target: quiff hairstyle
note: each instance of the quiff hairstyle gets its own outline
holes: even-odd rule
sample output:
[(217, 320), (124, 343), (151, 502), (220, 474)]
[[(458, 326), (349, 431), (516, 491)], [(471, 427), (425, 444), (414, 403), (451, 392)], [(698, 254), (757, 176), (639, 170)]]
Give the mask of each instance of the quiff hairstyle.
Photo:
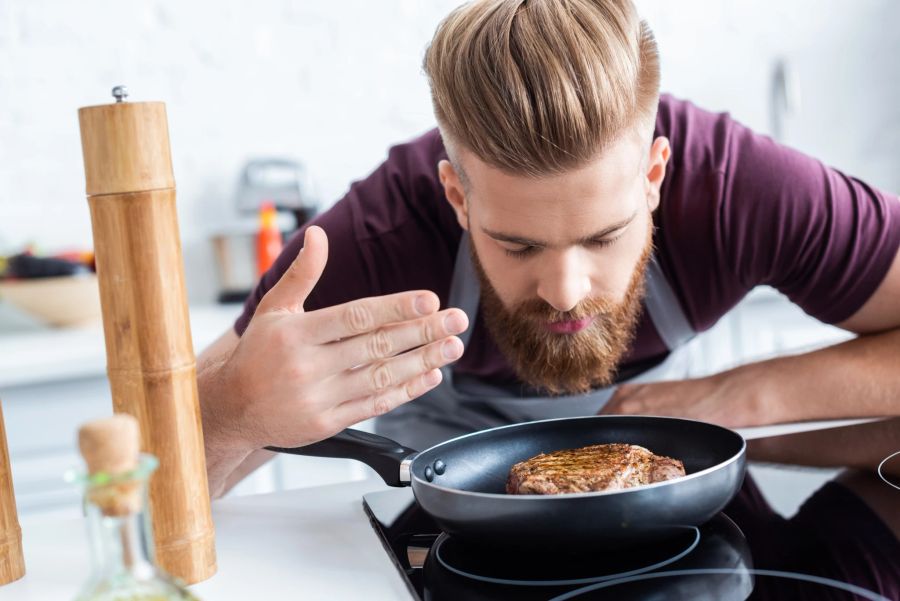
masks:
[(648, 25), (639, 18), (631, 0), (477, 0), (458, 7), (441, 22), (425, 55), (424, 68), (429, 80), (435, 114), (451, 159), (461, 145), (487, 164), (511, 173), (538, 176), (555, 174), (584, 165), (630, 129), (650, 136), (659, 98), (659, 64), (656, 42)]

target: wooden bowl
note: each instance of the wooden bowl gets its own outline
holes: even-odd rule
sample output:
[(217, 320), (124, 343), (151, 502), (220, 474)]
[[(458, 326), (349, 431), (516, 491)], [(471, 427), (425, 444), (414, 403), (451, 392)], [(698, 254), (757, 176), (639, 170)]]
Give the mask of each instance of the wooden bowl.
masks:
[(0, 280), (0, 300), (7, 302), (50, 326), (59, 327), (68, 327), (84, 325), (99, 321), (101, 317), (99, 292), (96, 274), (91, 273), (72, 276), (66, 276), (32, 279), (8, 280)]

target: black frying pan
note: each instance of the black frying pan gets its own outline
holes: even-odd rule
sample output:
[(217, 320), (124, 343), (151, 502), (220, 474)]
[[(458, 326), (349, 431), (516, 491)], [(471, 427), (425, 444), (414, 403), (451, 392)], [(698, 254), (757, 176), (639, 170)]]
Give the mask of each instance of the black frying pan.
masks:
[[(483, 544), (551, 547), (614, 546), (668, 535), (687, 526), (699, 526), (720, 511), (735, 495), (742, 483), (745, 470), (745, 441), (738, 433), (709, 423), (675, 418), (636, 416), (595, 416), (537, 421), (499, 427), (455, 438), (418, 453), (384, 437), (349, 429), (321, 442), (298, 448), (267, 447), (274, 451), (299, 455), (348, 458), (363, 461), (377, 471), (389, 486), (411, 486), (418, 503), (449, 535)], [(682, 460), (687, 474), (683, 478), (618, 491), (553, 495), (506, 495), (504, 489), (510, 466), (540, 453), (604, 443), (625, 443), (641, 445), (655, 453)]]

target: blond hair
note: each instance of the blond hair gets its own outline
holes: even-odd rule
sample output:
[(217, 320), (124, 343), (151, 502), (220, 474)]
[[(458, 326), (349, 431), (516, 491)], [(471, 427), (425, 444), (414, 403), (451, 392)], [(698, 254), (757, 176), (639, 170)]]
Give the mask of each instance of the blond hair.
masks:
[(424, 68), (430, 83), (435, 114), (448, 149), (461, 145), (485, 162), (509, 172), (537, 176), (556, 173), (582, 165), (636, 125), (652, 131), (659, 95), (659, 63), (655, 38), (646, 23), (640, 20), (631, 0), (477, 0), (455, 9), (439, 26), (424, 58)]

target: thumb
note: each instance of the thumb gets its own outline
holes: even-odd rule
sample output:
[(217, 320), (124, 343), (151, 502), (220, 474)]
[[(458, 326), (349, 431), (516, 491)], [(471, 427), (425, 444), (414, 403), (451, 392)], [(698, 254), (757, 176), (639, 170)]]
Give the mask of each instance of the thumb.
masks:
[(305, 232), (303, 246), (295, 259), (279, 280), (266, 294), (260, 302), (257, 311), (267, 312), (278, 311), (302, 312), (305, 301), (319, 280), (327, 262), (328, 254), (328, 241), (326, 233), (319, 226), (309, 226)]

